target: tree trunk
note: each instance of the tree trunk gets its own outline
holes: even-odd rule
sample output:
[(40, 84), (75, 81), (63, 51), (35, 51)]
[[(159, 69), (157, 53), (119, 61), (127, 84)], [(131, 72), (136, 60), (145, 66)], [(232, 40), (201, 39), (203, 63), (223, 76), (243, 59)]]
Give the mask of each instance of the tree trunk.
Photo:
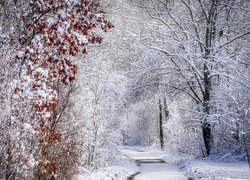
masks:
[(165, 117), (165, 121), (167, 122), (169, 118), (169, 112), (166, 100), (166, 97), (164, 97), (164, 103), (163, 101), (164, 105), (164, 109)]
[(206, 62), (204, 62), (204, 84), (203, 101), (204, 111), (203, 109), (204, 115), (203, 122), (202, 126), (204, 143), (205, 145), (207, 157), (208, 156), (210, 155), (213, 144), (212, 136), (211, 131), (211, 124), (209, 120), (210, 110), (210, 100), (211, 84), (211, 80), (209, 76), (210, 74), (208, 61), (211, 59), (210, 55), (212, 54), (213, 48), (213, 42), (215, 37), (216, 27), (216, 20), (217, 8), (218, 0), (215, 0), (211, 2), (211, 7), (208, 13), (207, 25), (206, 29), (205, 40), (206, 49), (205, 47), (205, 57)]
[(244, 139), (245, 149), (247, 157), (248, 164), (249, 166), (249, 171), (250, 169), (250, 122), (249, 120), (246, 124), (246, 133), (243, 137)]
[(206, 150), (206, 154), (209, 155), (210, 155), (211, 149), (211, 138), (212, 140), (211, 133), (211, 125), (208, 118), (209, 118), (210, 110), (210, 103), (209, 105), (210, 97), (210, 85), (209, 72), (208, 68), (206, 64), (204, 64), (204, 99), (204, 105), (203, 103), (204, 109), (204, 116), (202, 128), (203, 132), (203, 137)]
[(159, 135), (161, 148), (163, 151), (164, 147), (164, 143), (163, 130), (163, 126), (162, 128), (163, 122), (163, 114), (161, 101), (159, 98)]

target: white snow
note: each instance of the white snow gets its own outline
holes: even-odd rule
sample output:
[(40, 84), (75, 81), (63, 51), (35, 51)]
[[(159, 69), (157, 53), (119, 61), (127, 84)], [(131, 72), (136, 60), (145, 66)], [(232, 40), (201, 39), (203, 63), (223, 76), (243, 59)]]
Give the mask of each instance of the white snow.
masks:
[(79, 0), (65, 0), (65, 1), (69, 6), (72, 5), (77, 5), (79, 2)]
[[(159, 162), (159, 160), (162, 160), (165, 156), (166, 158), (166, 152), (157, 150), (140, 150), (126, 149), (122, 151), (128, 156), (135, 160), (138, 164), (138, 169), (139, 174), (134, 177), (134, 180), (150, 180), (154, 179), (161, 180), (178, 180), (187, 179), (178, 167), (173, 161), (172, 159), (169, 159), (169, 163), (166, 159), (163, 159), (167, 162)], [(167, 156), (170, 157), (172, 156)]]
[(65, 29), (59, 26), (57, 30), (58, 33), (62, 36), (65, 31)]
[(86, 36), (80, 35), (80, 34), (76, 32), (72, 33), (77, 37), (80, 42), (84, 44), (88, 44), (88, 38), (87, 40)]
[(67, 32), (67, 30), (69, 27), (70, 26), (69, 23), (65, 22), (63, 22), (59, 27), (58, 25), (57, 31), (61, 37), (63, 35), (66, 30)]
[(126, 148), (125, 146), (125, 150), (124, 148), (123, 153), (132, 159), (135, 160), (152, 159), (152, 160), (155, 159), (159, 159), (163, 158), (166, 154), (166, 152), (157, 150), (148, 150), (141, 148), (128, 147)]
[[(190, 157), (186, 158), (177, 155), (173, 155), (163, 151), (149, 149), (147, 148), (140, 148), (128, 147), (123, 150), (124, 154), (125, 154), (135, 160), (139, 161), (139, 165), (138, 170), (139, 174), (134, 177), (134, 180), (153, 180), (151, 179), (159, 180), (175, 180), (187, 179), (189, 178), (195, 180), (243, 180), (250, 179), (250, 173), (249, 168), (247, 162), (236, 161), (230, 162), (219, 162), (214, 160), (202, 159), (198, 160)], [(162, 159), (167, 163), (140, 163), (140, 161), (145, 160), (155, 160), (158, 159)]]
[(65, 10), (60, 10), (59, 9), (58, 14), (62, 19), (65, 19), (67, 14), (66, 14)]
[(165, 180), (176, 180), (187, 179), (183, 174), (178, 168), (178, 167), (172, 164), (164, 163), (147, 163), (140, 165), (139, 170), (141, 173), (134, 177), (136, 178), (133, 179), (138, 180), (150, 180), (154, 179)]
[(50, 27), (55, 24), (55, 18), (53, 17), (49, 17), (51, 18), (48, 18), (47, 22), (48, 20), (48, 26)]
[(18, 51), (17, 54), (18, 58), (22, 58), (24, 55), (25, 54), (24, 51)]
[(223, 162), (218, 162), (206, 160), (192, 160), (191, 162), (187, 163), (185, 168), (184, 168), (186, 172), (186, 176), (191, 178), (195, 180), (201, 179), (204, 180), (213, 180), (217, 179), (222, 180), (243, 180), (250, 179), (250, 173), (247, 162), (227, 162), (229, 163)]
[[(116, 160), (118, 160), (115, 164), (107, 167), (98, 168), (93, 170), (86, 169), (85, 167), (80, 167), (78, 168), (78, 172), (73, 178), (73, 180), (126, 180), (128, 176), (129, 176), (137, 172), (139, 170), (138, 169), (135, 163), (129, 158), (121, 153), (122, 154), (117, 154)], [(112, 157), (111, 160), (113, 160)]]
[(89, 173), (75, 175), (73, 178), (73, 180), (125, 180), (127, 176), (132, 174), (135, 173), (133, 168), (129, 167), (121, 166), (109, 166), (111, 167), (101, 168), (99, 169)]

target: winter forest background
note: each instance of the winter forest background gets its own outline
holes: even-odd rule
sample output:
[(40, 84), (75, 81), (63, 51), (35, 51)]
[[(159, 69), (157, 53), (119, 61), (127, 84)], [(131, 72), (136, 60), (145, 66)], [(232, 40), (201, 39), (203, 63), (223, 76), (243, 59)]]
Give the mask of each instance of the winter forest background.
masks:
[(0, 154), (0, 179), (70, 179), (79, 169), (90, 170), (117, 165), (128, 161), (121, 151), (122, 146), (150, 146), (177, 154), (192, 156), (197, 158), (208, 157), (220, 158), (226, 155), (236, 160), (247, 161), (247, 147), (250, 143), (248, 139), (250, 116), (250, 0), (87, 0), (0, 0)]

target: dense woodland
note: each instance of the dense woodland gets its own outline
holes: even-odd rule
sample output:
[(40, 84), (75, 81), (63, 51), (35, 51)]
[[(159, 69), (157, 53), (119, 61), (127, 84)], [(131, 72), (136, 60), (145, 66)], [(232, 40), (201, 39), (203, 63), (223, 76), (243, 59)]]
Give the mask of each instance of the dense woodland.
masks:
[(119, 164), (123, 159), (120, 150), (121, 146), (153, 146), (170, 152), (198, 157), (222, 157), (226, 154), (238, 160), (247, 161), (248, 154), (247, 147), (250, 143), (247, 135), (250, 130), (250, 2), (245, 0), (79, 0), (0, 0), (0, 155), (0, 179), (70, 179), (81, 168), (89, 170)]

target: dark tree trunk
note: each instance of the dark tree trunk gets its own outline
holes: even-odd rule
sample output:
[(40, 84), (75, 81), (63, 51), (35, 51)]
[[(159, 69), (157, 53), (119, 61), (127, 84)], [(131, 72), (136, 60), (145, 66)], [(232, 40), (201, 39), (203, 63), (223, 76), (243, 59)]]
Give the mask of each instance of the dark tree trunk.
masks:
[(206, 44), (205, 53), (205, 57), (204, 57), (206, 61), (204, 63), (204, 84), (203, 101), (204, 111), (203, 109), (204, 115), (203, 122), (202, 126), (204, 143), (205, 145), (207, 157), (208, 156), (210, 155), (213, 144), (212, 136), (211, 131), (211, 124), (209, 120), (210, 110), (210, 102), (211, 82), (209, 67), (209, 64), (207, 63), (211, 58), (210, 56), (213, 52), (213, 42), (216, 35), (216, 28), (217, 10), (218, 0), (215, 0), (211, 2), (211, 7), (208, 13), (207, 24), (205, 36), (205, 46)]
[(211, 134), (211, 125), (208, 118), (209, 118), (210, 110), (210, 103), (209, 105), (210, 99), (210, 89), (211, 83), (209, 77), (209, 72), (208, 68), (206, 64), (204, 64), (204, 105), (203, 103), (204, 109), (204, 116), (202, 128), (203, 132), (203, 137), (206, 150), (206, 154), (209, 155), (210, 155), (211, 149), (211, 143), (212, 139)]
[(206, 150), (206, 155), (210, 155), (211, 149), (211, 126), (209, 122), (204, 122), (203, 125), (202, 129), (203, 131), (203, 137)]
[(165, 117), (165, 121), (167, 122), (169, 118), (169, 112), (166, 100), (165, 96), (164, 98), (164, 103), (163, 101), (164, 105), (164, 109)]
[(247, 134), (243, 135), (244, 144), (245, 146), (246, 156), (247, 154), (247, 159), (249, 167), (249, 172), (250, 170), (250, 122), (249, 120), (246, 124), (246, 133)]
[(162, 128), (163, 124), (163, 113), (161, 101), (159, 98), (159, 135), (161, 148), (163, 151), (164, 147), (164, 143), (163, 130), (163, 126)]

